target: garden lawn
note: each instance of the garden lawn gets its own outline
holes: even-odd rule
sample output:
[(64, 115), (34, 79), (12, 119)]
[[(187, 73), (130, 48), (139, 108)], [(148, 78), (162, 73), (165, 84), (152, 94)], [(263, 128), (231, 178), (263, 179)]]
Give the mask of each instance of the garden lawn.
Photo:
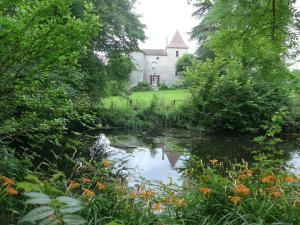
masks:
[(159, 102), (162, 106), (170, 106), (174, 104), (174, 99), (175, 101), (175, 105), (177, 106), (181, 104), (187, 99), (189, 94), (187, 90), (181, 89), (177, 89), (179, 90), (170, 90), (148, 91), (141, 91), (133, 92), (129, 97), (128, 95), (128, 99), (125, 98), (120, 96), (116, 96), (105, 98), (102, 102), (102, 103), (106, 109), (112, 106), (116, 108), (124, 108), (129, 106), (129, 101), (132, 100), (132, 106), (142, 108), (146, 107), (150, 105), (153, 98), (156, 96)]

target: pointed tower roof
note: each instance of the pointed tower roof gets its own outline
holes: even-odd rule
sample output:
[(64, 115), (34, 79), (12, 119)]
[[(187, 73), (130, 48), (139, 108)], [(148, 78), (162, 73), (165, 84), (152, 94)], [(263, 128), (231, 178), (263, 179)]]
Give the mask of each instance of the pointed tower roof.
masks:
[(188, 47), (184, 42), (182, 37), (178, 30), (177, 30), (174, 35), (171, 41), (167, 47), (168, 48), (177, 48), (188, 49)]

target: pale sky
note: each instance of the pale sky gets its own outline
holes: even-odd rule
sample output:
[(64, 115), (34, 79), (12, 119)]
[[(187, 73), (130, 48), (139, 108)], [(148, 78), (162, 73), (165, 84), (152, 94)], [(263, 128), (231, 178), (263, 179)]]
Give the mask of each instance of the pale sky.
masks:
[[(168, 37), (169, 43), (177, 29), (178, 29), (182, 35), (184, 40), (189, 47), (189, 52), (192, 53), (196, 50), (197, 44), (195, 41), (190, 41), (190, 35), (188, 34), (192, 29), (196, 25), (200, 22), (191, 16), (194, 10), (192, 5), (188, 5), (186, 0), (137, 0), (135, 6), (135, 10), (138, 14), (142, 16), (140, 19), (146, 26), (146, 30), (145, 31), (148, 38), (144, 43), (140, 43), (140, 48), (156, 48), (161, 49), (165, 48), (166, 44), (166, 37)], [(300, 0), (297, 0), (296, 6), (299, 11), (300, 9)]]
[(189, 47), (189, 52), (193, 53), (197, 45), (195, 41), (189, 41), (190, 37), (188, 33), (198, 23), (196, 19), (192, 18), (193, 7), (187, 4), (187, 0), (137, 0), (137, 3), (135, 5), (137, 14), (143, 16), (139, 19), (147, 26), (145, 31), (148, 38), (145, 42), (140, 44), (140, 48), (153, 48), (162, 49), (166, 47), (166, 37), (168, 37), (168, 41), (170, 42), (174, 34), (177, 29), (179, 30), (185, 42)]

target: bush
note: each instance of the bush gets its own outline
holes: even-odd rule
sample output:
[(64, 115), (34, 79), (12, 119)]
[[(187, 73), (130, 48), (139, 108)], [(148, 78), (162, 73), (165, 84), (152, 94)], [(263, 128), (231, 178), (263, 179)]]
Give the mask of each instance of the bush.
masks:
[(184, 84), (178, 83), (170, 85), (168, 85), (164, 83), (162, 83), (161, 85), (160, 83), (159, 90), (171, 90), (182, 89), (186, 89), (186, 86)]
[(230, 130), (244, 132), (254, 132), (260, 130), (260, 125), (268, 123), (270, 121), (272, 113), (279, 111), (282, 108), (290, 106), (289, 92), (285, 89), (284, 85), (279, 84), (255, 78), (246, 74), (237, 68), (232, 71), (227, 71), (227, 74), (220, 74), (211, 63), (207, 63), (202, 65), (196, 65), (188, 71), (188, 76), (186, 81), (190, 86), (190, 90), (192, 94), (192, 103), (191, 107), (194, 111), (199, 124), (211, 131)]
[(140, 82), (130, 90), (135, 91), (151, 91), (152, 89), (152, 88), (149, 83), (150, 82), (145, 81), (141, 81), (143, 82)]

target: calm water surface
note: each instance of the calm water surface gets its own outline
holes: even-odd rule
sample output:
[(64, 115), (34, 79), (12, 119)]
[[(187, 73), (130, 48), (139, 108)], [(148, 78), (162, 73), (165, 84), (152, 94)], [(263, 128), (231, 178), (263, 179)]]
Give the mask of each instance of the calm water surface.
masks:
[[(238, 161), (245, 160), (251, 163), (252, 159), (251, 155), (251, 151), (257, 147), (253, 143), (253, 136), (249, 136), (233, 134), (228, 134), (208, 135), (196, 132), (179, 129), (165, 129), (163, 130), (131, 131), (117, 130), (104, 131), (104, 133), (110, 144), (110, 148), (113, 153), (111, 157), (115, 160), (126, 159), (128, 167), (133, 169), (132, 178), (133, 179), (140, 175), (148, 180), (154, 180), (167, 182), (171, 179), (180, 184), (182, 180), (182, 175), (179, 168), (184, 168), (184, 161), (188, 159), (187, 153), (195, 155), (201, 158), (205, 163), (212, 159), (218, 159), (221, 161)], [(299, 169), (295, 169), (300, 166), (300, 136), (285, 138), (281, 148), (285, 150), (284, 158), (287, 164), (296, 166), (293, 172), (300, 173)]]

